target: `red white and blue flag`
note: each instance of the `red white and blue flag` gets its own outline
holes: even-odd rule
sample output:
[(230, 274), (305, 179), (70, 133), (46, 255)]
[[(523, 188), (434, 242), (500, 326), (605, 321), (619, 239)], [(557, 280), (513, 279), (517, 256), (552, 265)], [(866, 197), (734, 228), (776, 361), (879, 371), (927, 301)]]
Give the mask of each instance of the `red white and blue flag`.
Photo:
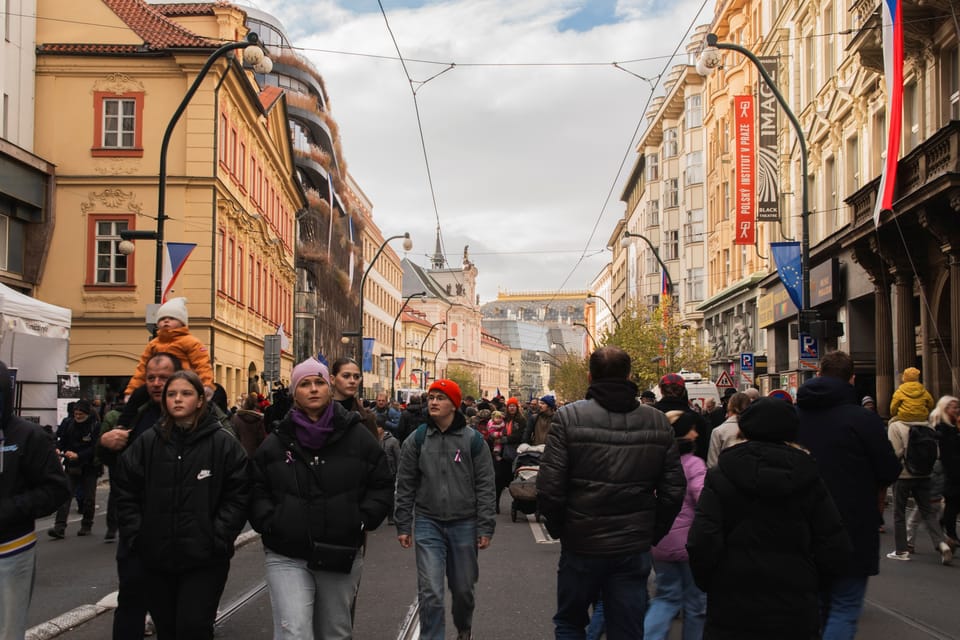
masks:
[(903, 18), (901, 8), (901, 0), (883, 0), (881, 4), (882, 38), (887, 98), (886, 114), (888, 126), (888, 135), (885, 161), (883, 166), (874, 214), (875, 225), (879, 225), (880, 217), (883, 211), (892, 211), (902, 127), (903, 93)]
[(400, 380), (401, 378), (401, 373), (403, 369), (405, 362), (405, 358), (401, 357), (395, 359), (396, 367), (396, 372), (395, 379)]
[(166, 302), (168, 295), (172, 290), (173, 285), (184, 266), (186, 261), (197, 245), (194, 243), (188, 243), (166, 242), (163, 254), (162, 277), (162, 291), (161, 302)]

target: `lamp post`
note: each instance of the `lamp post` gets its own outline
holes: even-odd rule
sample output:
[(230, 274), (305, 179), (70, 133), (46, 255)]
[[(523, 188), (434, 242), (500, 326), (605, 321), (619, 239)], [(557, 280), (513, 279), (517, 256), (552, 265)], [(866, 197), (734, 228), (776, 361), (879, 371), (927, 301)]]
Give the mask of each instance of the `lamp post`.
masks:
[(159, 305), (162, 301), (163, 259), (164, 228), (167, 217), (165, 210), (167, 171), (167, 152), (174, 128), (209, 71), (217, 60), (228, 52), (238, 49), (244, 49), (243, 58), (246, 63), (252, 65), (257, 73), (266, 74), (270, 73), (273, 67), (271, 59), (265, 55), (257, 33), (249, 32), (244, 41), (227, 43), (214, 51), (208, 58), (168, 123), (161, 143), (159, 164), (158, 189), (157, 227), (155, 232), (147, 231), (120, 231), (121, 241), (119, 250), (126, 255), (130, 255), (134, 249), (132, 241), (140, 239), (151, 239), (156, 241), (155, 283), (154, 303)]
[[(408, 231), (402, 234), (389, 237), (382, 242), (371, 260), (367, 266), (361, 278), (359, 294), (360, 294), (359, 307), (359, 320), (358, 324), (359, 338), (356, 353), (357, 362), (361, 361), (362, 355), (363, 333), (364, 317), (363, 313), (364, 305), (364, 287), (368, 276), (376, 261), (389, 242), (396, 239), (403, 239), (403, 249), (408, 252), (414, 247)], [(362, 383), (359, 391), (362, 392)]]
[[(798, 339), (802, 341), (800, 334), (807, 333), (810, 328), (810, 323), (816, 319), (816, 312), (809, 308), (810, 296), (809, 198), (808, 193), (808, 150), (802, 126), (771, 77), (755, 54), (744, 47), (730, 43), (720, 43), (717, 34), (707, 33), (706, 44), (697, 61), (696, 70), (700, 75), (707, 76), (722, 63), (722, 59), (719, 50), (728, 50), (737, 52), (748, 58), (755, 67), (787, 116), (794, 129), (797, 138), (801, 161), (801, 304), (798, 310)], [(802, 353), (802, 343), (798, 351), (798, 361)]]
[(668, 288), (668, 292), (672, 297), (673, 293), (673, 282), (669, 270), (651, 241), (646, 236), (628, 231), (624, 231), (621, 240), (621, 246), (625, 248), (629, 246), (630, 242), (629, 238), (634, 237), (639, 238), (646, 242), (664, 273), (667, 280)]
[(445, 345), (449, 342), (455, 342), (456, 338), (452, 337), (448, 337), (441, 343), (434, 357), (433, 362), (433, 371), (434, 379), (437, 380), (437, 360), (439, 355), (443, 350)]
[(590, 339), (594, 349), (596, 348), (597, 343), (594, 337), (585, 323), (574, 322), (571, 326), (578, 326), (583, 328)]
[(391, 373), (390, 396), (390, 402), (396, 401), (395, 392), (396, 362), (396, 325), (399, 318), (412, 298), (426, 296), (426, 292), (421, 291), (409, 295), (404, 301), (394, 319), (392, 327), (392, 353), (395, 355), (391, 362)]
[(421, 343), (420, 352), (421, 380), (420, 387), (423, 389), (425, 385), (425, 381), (426, 371), (424, 367), (424, 347), (426, 342), (435, 327), (446, 325), (445, 320), (432, 324)]
[(613, 311), (606, 299), (600, 296), (591, 293), (587, 295), (587, 299), (598, 299), (602, 301), (608, 310), (616, 325), (619, 330), (621, 328), (621, 324), (618, 318)]

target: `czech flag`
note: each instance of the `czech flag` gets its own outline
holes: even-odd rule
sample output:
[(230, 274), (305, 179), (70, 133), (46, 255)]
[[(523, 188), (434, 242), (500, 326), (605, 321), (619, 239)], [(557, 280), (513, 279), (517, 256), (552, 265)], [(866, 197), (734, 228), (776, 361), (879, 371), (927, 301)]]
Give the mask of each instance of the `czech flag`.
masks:
[(181, 271), (186, 261), (197, 245), (194, 243), (186, 243), (166, 242), (163, 254), (162, 277), (162, 291), (161, 302), (166, 302), (168, 294), (172, 291), (173, 285)]
[(892, 211), (902, 127), (903, 91), (903, 18), (901, 8), (901, 0), (883, 0), (881, 4), (882, 38), (887, 98), (886, 116), (888, 124), (888, 137), (885, 162), (882, 171), (874, 215), (875, 225), (879, 225), (880, 217), (883, 211)]

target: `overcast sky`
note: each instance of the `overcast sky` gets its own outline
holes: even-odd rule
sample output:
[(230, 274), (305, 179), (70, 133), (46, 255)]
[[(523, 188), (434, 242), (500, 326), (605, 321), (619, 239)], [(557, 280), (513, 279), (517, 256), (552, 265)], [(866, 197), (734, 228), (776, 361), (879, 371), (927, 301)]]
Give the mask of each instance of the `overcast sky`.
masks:
[(376, 0), (244, 0), (282, 20), (293, 44), (314, 63), (325, 79), (350, 172), (374, 204), (374, 219), (386, 235), (410, 231), (416, 244), (409, 257), (423, 265), (434, 249), (438, 217), (449, 264), (460, 265), (465, 244), (479, 271), (478, 292), (485, 303), (500, 291), (585, 289), (611, 256), (605, 247), (616, 221), (625, 213), (620, 194), (636, 156), (630, 145), (649, 99), (652, 85), (679, 44), (683, 62), (687, 28), (711, 20), (714, 0), (382, 0), (390, 25), (413, 81), (430, 81), (417, 87), (417, 103), (433, 184), (432, 197), (411, 89)]

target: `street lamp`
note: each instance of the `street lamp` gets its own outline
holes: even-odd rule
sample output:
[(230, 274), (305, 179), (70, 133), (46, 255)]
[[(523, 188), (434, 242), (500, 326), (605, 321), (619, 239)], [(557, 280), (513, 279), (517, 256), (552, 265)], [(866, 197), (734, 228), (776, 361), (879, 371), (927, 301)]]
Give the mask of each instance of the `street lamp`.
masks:
[(798, 313), (799, 334), (808, 332), (812, 321), (816, 319), (816, 312), (809, 309), (810, 299), (809, 211), (808, 188), (808, 152), (805, 138), (801, 124), (791, 109), (775, 83), (758, 58), (749, 50), (739, 45), (719, 42), (717, 34), (707, 33), (706, 44), (698, 58), (696, 69), (700, 75), (707, 76), (722, 63), (722, 58), (719, 50), (729, 50), (738, 52), (747, 57), (755, 67), (787, 116), (795, 131), (801, 156), (801, 304)]
[(597, 343), (594, 337), (585, 323), (574, 322), (571, 326), (578, 326), (583, 328), (590, 339), (594, 349), (596, 348)]
[(590, 293), (587, 295), (587, 299), (599, 300), (603, 302), (617, 326), (618, 329), (622, 328), (619, 320), (608, 303), (605, 298)]
[[(399, 318), (412, 298), (426, 296), (426, 292), (422, 291), (409, 295), (404, 301), (394, 319), (392, 327), (392, 352), (395, 356), (396, 352), (396, 325)], [(396, 362), (396, 358), (394, 357), (391, 362), (391, 370), (390, 399), (392, 403), (396, 399), (395, 392)]]
[[(364, 287), (368, 276), (376, 261), (389, 242), (396, 239), (404, 239), (403, 246), (404, 251), (408, 252), (414, 247), (408, 231), (402, 234), (389, 237), (382, 242), (371, 260), (364, 271), (360, 282), (359, 319), (358, 327), (359, 339), (357, 347), (357, 362), (361, 360), (362, 354), (364, 315), (363, 316), (364, 302)], [(359, 390), (362, 394), (362, 382)]]
[(133, 241), (139, 239), (151, 239), (156, 241), (155, 281), (155, 304), (161, 304), (162, 298), (164, 225), (167, 218), (165, 210), (167, 171), (167, 152), (174, 128), (191, 100), (215, 62), (226, 53), (238, 49), (244, 49), (243, 56), (244, 62), (253, 66), (256, 73), (269, 74), (273, 67), (271, 59), (265, 54), (257, 33), (249, 32), (244, 41), (227, 43), (214, 51), (201, 69), (168, 123), (161, 143), (159, 164), (158, 189), (157, 227), (155, 232), (145, 231), (121, 231), (120, 236), (122, 241), (117, 249), (129, 256), (134, 250)]
[[(420, 361), (421, 369), (424, 365), (424, 347), (426, 342), (434, 328), (446, 324), (445, 320), (432, 324), (421, 343), (420, 352)], [(424, 368), (421, 371), (421, 381), (420, 386), (422, 391), (425, 385), (425, 378), (426, 372)]]
[(441, 343), (434, 357), (433, 362), (433, 371), (434, 379), (437, 379), (437, 360), (439, 355), (443, 350), (445, 345), (449, 342), (455, 342), (456, 338), (452, 337), (448, 337)]
[(661, 258), (657, 250), (652, 243), (646, 236), (625, 230), (621, 239), (621, 246), (625, 248), (629, 246), (630, 242), (629, 238), (634, 237), (644, 240), (652, 252), (664, 273), (667, 280), (669, 294), (673, 296), (673, 282), (668, 268)]

